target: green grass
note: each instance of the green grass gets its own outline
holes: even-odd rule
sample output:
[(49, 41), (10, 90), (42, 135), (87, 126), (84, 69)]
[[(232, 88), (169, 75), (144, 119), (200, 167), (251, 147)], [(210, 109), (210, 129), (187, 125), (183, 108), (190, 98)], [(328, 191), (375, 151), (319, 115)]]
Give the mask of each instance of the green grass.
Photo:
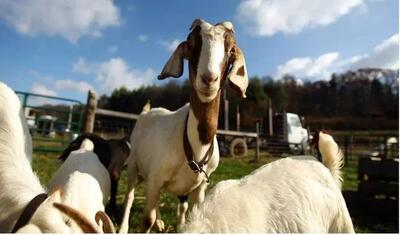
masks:
[[(228, 158), (221, 158), (220, 164), (215, 172), (210, 177), (211, 184), (208, 188), (212, 187), (218, 182), (222, 180), (240, 178), (248, 174), (262, 165), (280, 158), (263, 154), (261, 157), (259, 162), (255, 163), (251, 160), (255, 159), (253, 154), (248, 157), (236, 159)], [(33, 160), (33, 168), (37, 173), (43, 185), (47, 185), (51, 177), (57, 169), (60, 163), (56, 160), (56, 154), (48, 153), (44, 154), (35, 153)], [(176, 197), (166, 192), (162, 192), (160, 200), (161, 204), (160, 211), (168, 232), (173, 233), (177, 232), (175, 228), (176, 222), (176, 210), (178, 201)], [(142, 212), (144, 205), (144, 185), (139, 185), (135, 192), (135, 200), (131, 211), (129, 232), (140, 232), (140, 227), (142, 216)], [(343, 190), (357, 190), (357, 161), (353, 160), (350, 160), (348, 165), (344, 169), (344, 179)], [(121, 174), (121, 179), (119, 185), (119, 193), (117, 197), (117, 204), (119, 205), (115, 214), (111, 216), (117, 228), (121, 220), (122, 212), (122, 205), (127, 183), (126, 170)], [(370, 232), (370, 228), (360, 227), (356, 226), (356, 232)], [(380, 231), (385, 231), (384, 229)]]

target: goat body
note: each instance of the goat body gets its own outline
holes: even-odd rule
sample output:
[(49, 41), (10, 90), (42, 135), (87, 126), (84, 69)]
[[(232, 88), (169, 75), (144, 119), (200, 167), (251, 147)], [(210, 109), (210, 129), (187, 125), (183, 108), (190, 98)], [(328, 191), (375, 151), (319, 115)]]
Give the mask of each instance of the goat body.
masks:
[(189, 215), (189, 221), (185, 227), (186, 232), (206, 233), (235, 232), (246, 233), (250, 232), (265, 233), (321, 233), (334, 232), (345, 233), (354, 232), (353, 225), (338, 183), (339, 179), (337, 167), (343, 159), (337, 151), (337, 144), (331, 142), (327, 151), (321, 151), (324, 161), (329, 163), (325, 166), (311, 156), (300, 156), (290, 157), (272, 162), (258, 169), (251, 174), (239, 180), (220, 181), (209, 193), (203, 202), (194, 208)]
[[(132, 156), (129, 160), (134, 162), (138, 170), (138, 175), (147, 181), (156, 179), (161, 182), (153, 182), (164, 186), (163, 187), (168, 191), (176, 195), (187, 195), (200, 185), (204, 178), (202, 173), (196, 174), (188, 167), (182, 143), (185, 121), (189, 111), (189, 106), (188, 104), (175, 112), (172, 112), (162, 108), (156, 108), (145, 114), (141, 115), (136, 124), (132, 137), (134, 143)], [(219, 148), (214, 137), (214, 145), (213, 154), (210, 158), (210, 161), (205, 165), (204, 170), (209, 174), (216, 169), (219, 159)], [(145, 156), (155, 156), (150, 159)]]
[[(4, 84), (0, 82), (0, 189), (0, 232), (10, 232), (26, 205), (37, 195), (46, 192), (41, 185), (39, 180), (32, 170), (31, 166), (32, 156), (32, 148), (31, 139), (21, 105), (19, 100), (15, 93), (8, 87)], [(32, 218), (27, 226), (35, 231), (50, 232), (65, 232), (70, 230), (65, 224), (59, 211), (52, 207), (53, 196), (51, 195), (41, 205), (36, 211)], [(29, 229), (24, 231), (30, 231)]]
[[(110, 178), (107, 170), (100, 161), (97, 155), (93, 151), (93, 144), (90, 140), (86, 139), (82, 143), (82, 148), (71, 152), (69, 156), (57, 171), (50, 182), (50, 189), (54, 190), (59, 189), (63, 192), (61, 196), (61, 202), (82, 212), (84, 216), (90, 219), (96, 225), (95, 216), (98, 211), (104, 211), (104, 205), (107, 201), (110, 193)], [(79, 231), (75, 225), (73, 228)]]
[[(215, 170), (219, 161), (219, 152), (216, 138), (221, 90), (226, 80), (241, 97), (245, 97), (248, 81), (244, 57), (233, 36), (233, 26), (231, 22), (224, 22), (214, 25), (202, 20), (198, 19), (193, 21), (190, 33), (185, 41), (181, 42), (166, 63), (158, 79), (162, 80), (168, 77), (180, 77), (183, 72), (183, 65), (184, 59), (188, 60), (190, 88), (190, 105), (186, 105), (174, 112), (161, 108), (151, 109), (146, 105), (138, 120), (131, 136), (132, 151), (128, 161), (128, 189), (125, 199), (125, 209), (123, 219), (120, 227), (120, 233), (128, 232), (130, 211), (134, 198), (134, 187), (141, 176), (146, 182), (146, 201), (144, 211), (143, 232), (149, 232), (154, 223), (159, 231), (164, 230), (157, 204), (160, 192), (162, 188), (184, 198), (188, 195), (190, 206), (203, 201), (207, 182), (207, 176)], [(181, 200), (178, 206), (178, 231), (184, 223), (188, 204), (185, 200)], [(199, 168), (197, 163), (202, 163), (204, 159), (209, 159), (207, 164)], [(194, 172), (191, 168), (195, 169), (197, 165), (198, 171)]]
[(109, 209), (114, 210), (116, 206), (116, 196), (117, 194), (119, 177), (127, 158), (128, 158), (130, 152), (130, 148), (127, 144), (129, 139), (125, 137), (121, 139), (111, 140), (106, 140), (95, 134), (87, 133), (81, 135), (71, 142), (67, 148), (62, 153), (59, 158), (60, 160), (65, 161), (70, 155), (72, 151), (80, 149), (82, 142), (86, 139), (90, 140), (93, 143), (94, 147), (93, 151), (97, 156), (105, 168), (107, 168), (110, 176), (111, 184), (111, 193), (109, 203)]

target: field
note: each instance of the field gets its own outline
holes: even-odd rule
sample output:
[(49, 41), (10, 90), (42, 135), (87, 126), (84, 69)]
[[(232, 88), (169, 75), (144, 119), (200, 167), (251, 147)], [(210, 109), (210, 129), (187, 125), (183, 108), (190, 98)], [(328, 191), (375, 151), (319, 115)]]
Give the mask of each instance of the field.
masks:
[[(250, 150), (250, 155), (245, 158), (236, 159), (228, 158), (222, 158), (219, 166), (216, 171), (212, 174), (210, 179), (211, 183), (209, 187), (210, 188), (216, 183), (222, 180), (229, 179), (236, 179), (248, 174), (260, 166), (269, 162), (279, 159), (279, 157), (274, 157), (267, 155), (262, 155), (259, 163), (253, 163), (251, 161), (254, 157)], [(56, 159), (56, 154), (43, 154), (35, 153), (33, 161), (33, 168), (37, 173), (42, 183), (46, 185), (59, 165), (59, 163)], [(172, 233), (177, 232), (174, 226), (176, 223), (176, 206), (178, 201), (176, 197), (165, 192), (163, 192), (160, 199), (161, 205), (161, 212), (162, 218), (166, 224), (167, 232)], [(129, 232), (140, 232), (140, 226), (142, 215), (142, 211), (144, 203), (144, 188), (141, 184), (136, 191), (135, 196), (135, 200), (132, 208), (130, 220), (130, 228)], [(357, 186), (357, 170), (356, 161), (349, 161), (349, 165), (344, 168), (344, 181), (343, 190), (356, 190)], [(118, 203), (119, 205), (117, 214), (111, 216), (117, 226), (120, 222), (122, 213), (122, 206), (125, 190), (126, 192), (126, 172), (124, 171), (120, 183), (119, 188)], [(394, 228), (379, 224), (361, 227), (356, 225), (356, 232), (382, 232), (393, 231)]]

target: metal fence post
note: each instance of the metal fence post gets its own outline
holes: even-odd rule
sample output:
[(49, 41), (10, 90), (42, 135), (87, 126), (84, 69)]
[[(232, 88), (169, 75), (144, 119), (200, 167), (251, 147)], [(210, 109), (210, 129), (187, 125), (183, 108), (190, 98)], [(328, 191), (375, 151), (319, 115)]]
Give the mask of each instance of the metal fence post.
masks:
[(84, 127), (84, 133), (92, 133), (94, 128), (95, 114), (97, 103), (96, 97), (96, 93), (93, 91), (89, 90), (88, 95), (85, 113), (86, 113)]
[(257, 163), (260, 159), (260, 141), (259, 132), (260, 134), (259, 129), (259, 125), (260, 125), (258, 121), (256, 124), (256, 131), (257, 135), (256, 142), (256, 154), (255, 158), (256, 156), (255, 160)]

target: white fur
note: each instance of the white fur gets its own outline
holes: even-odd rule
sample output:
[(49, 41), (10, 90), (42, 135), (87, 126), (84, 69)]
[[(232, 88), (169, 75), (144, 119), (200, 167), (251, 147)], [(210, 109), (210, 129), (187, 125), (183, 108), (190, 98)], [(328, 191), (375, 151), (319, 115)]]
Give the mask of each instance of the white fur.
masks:
[[(19, 99), (11, 89), (4, 84), (0, 82), (0, 189), (0, 232), (10, 232), (26, 205), (37, 195), (41, 193), (45, 193), (45, 189), (41, 185), (37, 177), (33, 172), (31, 167), (32, 151), (31, 139), (21, 105)], [(51, 196), (39, 207), (27, 226), (22, 228), (21, 231), (28, 232), (66, 232), (70, 231), (64, 222), (60, 213), (52, 206), (52, 202), (56, 200)]]
[[(220, 64), (224, 61), (225, 57), (224, 42), (225, 41), (224, 36), (225, 30), (222, 28), (217, 26), (213, 26), (203, 22), (201, 32), (202, 40), (202, 44), (195, 84), (198, 96), (202, 102), (209, 102), (215, 98), (218, 92), (220, 83), (220, 77), (218, 77), (221, 73), (221, 69)], [(201, 78), (201, 76), (207, 74), (211, 74), (218, 78), (209, 85), (204, 84)]]
[(318, 146), (322, 156), (323, 156), (322, 160), (324, 165), (329, 169), (338, 187), (341, 188), (341, 184), (343, 180), (342, 175), (340, 170), (343, 166), (343, 155), (339, 147), (331, 136), (320, 131), (319, 135)]
[[(189, 111), (189, 105), (187, 104), (175, 112), (160, 108), (154, 108), (146, 113), (142, 113), (137, 121), (131, 137), (132, 148), (131, 155), (128, 159), (128, 191), (125, 200), (125, 208), (123, 220), (121, 226), (120, 233), (126, 233), (128, 229), (129, 214), (134, 198), (134, 187), (138, 180), (138, 176), (146, 181), (146, 204), (144, 212), (144, 218), (148, 218), (157, 219), (156, 226), (161, 219), (156, 214), (157, 203), (160, 191), (163, 188), (176, 195), (181, 196), (188, 194), (193, 203), (204, 200), (204, 191), (207, 184), (203, 173), (195, 174), (188, 166), (183, 147), (183, 135), (185, 122)], [(203, 167), (207, 174), (211, 174), (217, 167), (219, 160), (219, 152), (216, 138), (214, 138), (214, 144), (213, 155), (208, 163)], [(206, 147), (191, 143), (194, 133), (189, 135), (189, 140), (192, 145), (195, 160), (200, 161), (203, 155), (197, 154), (205, 152)], [(183, 206), (178, 220), (184, 222), (184, 218), (187, 207)], [(192, 130), (192, 125), (189, 121), (189, 129)], [(189, 120), (196, 121), (190, 115)]]
[(203, 203), (195, 206), (189, 215), (189, 221), (185, 227), (185, 232), (206, 233), (220, 233), (224, 232), (235, 233), (324, 233), (332, 232), (341, 233), (354, 233), (352, 222), (347, 209), (345, 201), (337, 184), (338, 178), (337, 170), (329, 167), (337, 167), (342, 158), (331, 158), (337, 155), (336, 149), (331, 146), (326, 150), (324, 143), (322, 154), (325, 163), (328, 157), (335, 163), (324, 166), (313, 157), (309, 156), (300, 156), (290, 157), (270, 163), (258, 169), (251, 174), (239, 180), (220, 181), (209, 193)]
[[(86, 139), (82, 142), (80, 150), (72, 151), (70, 155), (57, 171), (50, 182), (50, 189), (54, 190), (59, 189), (63, 192), (61, 196), (61, 201), (62, 203), (78, 210), (94, 224), (96, 224), (95, 215), (98, 211), (104, 211), (105, 209), (104, 205), (107, 201), (110, 193), (110, 177), (107, 170), (99, 160), (97, 156), (93, 151), (94, 145), (90, 140)], [(80, 231), (80, 229), (74, 222), (72, 226), (74, 231)]]

